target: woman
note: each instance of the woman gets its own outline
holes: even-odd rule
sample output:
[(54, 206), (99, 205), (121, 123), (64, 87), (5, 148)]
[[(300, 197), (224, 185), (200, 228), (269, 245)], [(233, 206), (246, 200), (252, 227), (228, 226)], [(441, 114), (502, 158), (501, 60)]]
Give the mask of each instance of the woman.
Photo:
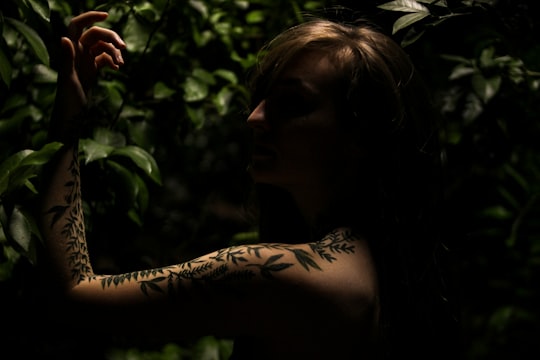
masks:
[(438, 238), (431, 232), (438, 164), (435, 125), (413, 67), (403, 50), (375, 27), (363, 22), (351, 27), (317, 19), (295, 27), (270, 42), (258, 67), (254, 69), (252, 86), (253, 104), (247, 123), (253, 134), (253, 150), (249, 170), (257, 191), (255, 211), (260, 224), (260, 244), (224, 248), (184, 263), (123, 274), (107, 275), (93, 273), (85, 238), (76, 137), (88, 102), (87, 93), (100, 68), (107, 66), (117, 70), (123, 63), (121, 52), (126, 46), (116, 32), (91, 25), (108, 17), (104, 12), (88, 12), (71, 19), (68, 38), (61, 39), (64, 61), (59, 71), (57, 101), (52, 121), (51, 138), (65, 144), (51, 164), (50, 178), (43, 192), (42, 230), (55, 276), (69, 305), (64, 311), (74, 327), (106, 329), (134, 336), (158, 336), (165, 341), (208, 334), (236, 339), (233, 359), (365, 359), (388, 355), (404, 355), (408, 347), (419, 357), (429, 346), (433, 306), (438, 306), (439, 296), (431, 267)]

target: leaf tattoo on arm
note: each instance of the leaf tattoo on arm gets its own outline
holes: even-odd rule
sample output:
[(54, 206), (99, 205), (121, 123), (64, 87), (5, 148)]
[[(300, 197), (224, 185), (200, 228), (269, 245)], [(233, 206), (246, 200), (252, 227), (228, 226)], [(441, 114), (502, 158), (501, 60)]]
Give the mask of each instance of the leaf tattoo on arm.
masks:
[(70, 266), (71, 276), (79, 283), (87, 278), (92, 272), (86, 240), (85, 228), (84, 228), (82, 204), (80, 190), (80, 175), (79, 166), (76, 154), (77, 149), (73, 149), (73, 156), (67, 169), (71, 176), (71, 180), (65, 181), (64, 186), (66, 192), (63, 198), (65, 203), (51, 206), (45, 213), (53, 216), (50, 225), (51, 228), (61, 220), (65, 221), (60, 233), (63, 237), (67, 254), (68, 265)]
[(319, 255), (319, 257), (329, 262), (332, 262), (336, 260), (335, 255), (338, 254), (351, 254), (355, 252), (355, 247), (352, 241), (355, 238), (350, 230), (338, 231), (334, 230), (321, 240), (315, 243), (310, 244), (311, 250), (315, 253)]
[[(344, 253), (349, 254), (354, 253), (355, 249), (353, 242), (354, 238), (350, 232), (334, 231), (319, 241), (311, 244), (306, 248), (285, 244), (258, 244), (220, 249), (205, 259), (198, 258), (178, 265), (117, 275), (112, 275), (100, 280), (103, 288), (115, 287), (125, 282), (136, 281), (144, 294), (149, 297), (151, 293), (167, 294), (170, 298), (174, 298), (181, 294), (187, 296), (187, 280), (192, 287), (198, 287), (202, 292), (210, 291), (204, 284), (213, 284), (213, 289), (232, 289), (226, 287), (233, 282), (239, 282), (249, 281), (258, 275), (263, 278), (272, 281), (276, 279), (276, 274), (287, 269), (298, 266), (309, 272), (313, 270), (322, 271), (321, 261), (331, 263), (337, 260), (336, 255)], [(284, 257), (287, 253), (292, 254), (294, 261), (284, 261)], [(265, 255), (267, 250), (271, 250), (269, 255)]]
[(258, 267), (260, 271), (261, 276), (268, 279), (273, 279), (272, 273), (275, 272), (281, 271), (293, 265), (292, 263), (276, 263), (276, 261), (280, 259), (284, 254), (278, 254), (276, 255), (270, 256), (264, 264), (249, 264), (246, 266)]

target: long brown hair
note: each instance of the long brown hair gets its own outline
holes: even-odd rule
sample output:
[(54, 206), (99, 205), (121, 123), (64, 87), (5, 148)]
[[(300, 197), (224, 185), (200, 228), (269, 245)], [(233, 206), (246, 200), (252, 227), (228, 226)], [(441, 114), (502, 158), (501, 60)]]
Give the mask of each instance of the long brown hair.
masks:
[[(259, 227), (261, 240), (296, 242), (312, 240), (337, 226), (350, 226), (368, 239), (377, 265), (381, 292), (381, 340), (387, 356), (402, 355), (409, 349), (416, 358), (421, 357), (421, 350), (445, 341), (446, 333), (441, 332), (439, 324), (447, 325), (450, 319), (444, 309), (445, 322), (439, 320), (444, 303), (437, 258), (441, 245), (438, 233), (438, 209), (442, 195), (440, 152), (438, 146), (438, 116), (431, 103), (428, 91), (406, 52), (378, 27), (366, 20), (361, 20), (352, 24), (342, 24), (322, 19), (313, 19), (282, 32), (264, 47), (250, 84), (254, 103), (262, 100), (274, 81), (291, 60), (304, 51), (319, 51), (328, 56), (337, 69), (338, 79), (342, 89), (339, 122), (343, 132), (368, 154), (358, 167), (357, 176), (349, 182), (352, 186), (336, 196), (335, 203), (327, 213), (321, 215), (318, 229), (310, 228), (302, 219), (290, 195), (280, 189), (267, 185), (258, 185)], [(448, 353), (437, 353), (438, 358)]]

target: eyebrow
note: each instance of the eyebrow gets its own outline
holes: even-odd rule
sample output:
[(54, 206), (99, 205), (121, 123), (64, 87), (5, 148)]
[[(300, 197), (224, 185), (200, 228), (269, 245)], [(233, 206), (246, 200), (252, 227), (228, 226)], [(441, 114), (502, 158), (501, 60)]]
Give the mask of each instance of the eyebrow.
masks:
[(286, 77), (279, 79), (274, 83), (272, 87), (278, 89), (283, 87), (287, 88), (288, 87), (299, 87), (310, 92), (315, 94), (319, 93), (316, 87), (311, 83), (301, 78), (297, 77)]

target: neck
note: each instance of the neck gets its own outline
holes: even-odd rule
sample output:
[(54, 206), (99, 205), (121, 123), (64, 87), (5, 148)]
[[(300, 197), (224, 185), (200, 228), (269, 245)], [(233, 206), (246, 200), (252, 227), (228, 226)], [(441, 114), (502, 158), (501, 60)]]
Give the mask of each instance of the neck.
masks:
[(359, 182), (356, 180), (360, 178), (352, 169), (352, 167), (344, 167), (339, 171), (331, 172), (336, 175), (323, 181), (293, 186), (287, 188), (306, 222), (311, 229), (316, 233), (320, 231), (328, 231), (327, 226), (349, 226), (349, 212), (352, 211), (351, 206), (352, 201), (356, 207), (361, 205), (353, 202), (358, 198)]
[(331, 196), (328, 187), (324, 186), (318, 186), (315, 184), (308, 186), (299, 186), (293, 189), (289, 189), (289, 190), (303, 217), (311, 229), (316, 229), (320, 226), (319, 221), (321, 214), (322, 214), (328, 211), (328, 206), (332, 197)]

